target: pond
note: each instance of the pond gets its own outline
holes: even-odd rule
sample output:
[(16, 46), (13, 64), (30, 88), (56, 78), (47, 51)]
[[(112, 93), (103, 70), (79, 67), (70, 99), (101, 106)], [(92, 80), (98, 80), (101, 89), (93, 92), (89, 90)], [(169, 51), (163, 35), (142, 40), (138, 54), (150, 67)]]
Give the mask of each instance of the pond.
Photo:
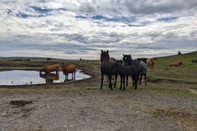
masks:
[(92, 77), (88, 75), (83, 73), (81, 70), (77, 70), (74, 78), (72, 78), (72, 74), (69, 74), (68, 77), (64, 75), (62, 71), (61, 71), (58, 73), (54, 72), (48, 73), (41, 73), (38, 71), (20, 70), (11, 70), (7, 71), (1, 71), (0, 74), (0, 85), (21, 85), (36, 84), (53, 83), (61, 83), (71, 81), (86, 79)]

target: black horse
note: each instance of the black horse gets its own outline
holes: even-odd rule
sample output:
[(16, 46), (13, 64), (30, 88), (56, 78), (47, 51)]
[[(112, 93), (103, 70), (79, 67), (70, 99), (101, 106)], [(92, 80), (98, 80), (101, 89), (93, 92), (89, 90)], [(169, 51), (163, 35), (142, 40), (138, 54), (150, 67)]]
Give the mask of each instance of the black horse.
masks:
[(47, 58), (47, 61), (51, 61), (51, 58)]
[[(128, 55), (124, 55), (123, 53), (123, 58), (124, 66), (128, 66), (133, 65), (137, 68), (137, 80), (139, 80), (139, 77), (141, 68), (140, 61), (136, 60), (134, 60), (132, 59), (130, 54)], [(126, 77), (126, 86), (128, 86), (128, 77)]]
[(133, 65), (127, 66), (127, 67), (122, 65), (122, 64), (117, 62), (117, 63), (114, 64), (112, 71), (114, 73), (118, 73), (120, 76), (121, 80), (120, 91), (122, 88), (122, 82), (123, 84), (123, 90), (125, 90), (125, 77), (131, 76), (133, 81), (133, 88), (134, 86), (136, 90), (137, 88), (137, 71), (138, 71), (136, 67)]
[[(104, 74), (108, 76), (109, 83), (108, 87), (112, 90), (113, 90), (111, 80), (113, 74), (112, 72), (112, 68), (115, 62), (116, 62), (114, 58), (110, 58), (109, 55), (108, 50), (106, 51), (101, 50), (100, 60), (101, 62), (100, 68), (101, 74), (101, 82), (100, 89), (102, 89), (103, 84)], [(116, 87), (117, 74), (115, 74), (115, 80), (114, 87)]]

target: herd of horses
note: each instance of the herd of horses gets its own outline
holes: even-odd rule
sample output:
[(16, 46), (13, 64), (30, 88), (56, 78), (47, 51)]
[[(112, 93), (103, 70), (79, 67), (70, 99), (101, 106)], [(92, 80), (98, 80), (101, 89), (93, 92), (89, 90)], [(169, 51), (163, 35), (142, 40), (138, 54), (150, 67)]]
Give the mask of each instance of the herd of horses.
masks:
[[(159, 59), (157, 58), (142, 58), (132, 59), (130, 54), (128, 55), (124, 55), (123, 53), (123, 57), (122, 60), (117, 60), (114, 58), (109, 56), (109, 52), (108, 50), (106, 51), (101, 50), (100, 59), (101, 63), (100, 67), (101, 75), (101, 80), (100, 89), (102, 89), (103, 85), (104, 74), (105, 75), (107, 75), (109, 84), (108, 87), (112, 90), (113, 90), (112, 83), (112, 78), (113, 74), (115, 76), (114, 87), (115, 88), (118, 75), (120, 76), (120, 88), (118, 89), (122, 90), (122, 86), (123, 86), (123, 90), (125, 90), (125, 80), (126, 82), (126, 86), (128, 86), (128, 77), (131, 77), (132, 79), (132, 85), (136, 91), (138, 84), (142, 84), (142, 78), (144, 75), (144, 81), (146, 86), (147, 84), (146, 78), (147, 76), (147, 72), (148, 68), (153, 69), (154, 67), (155, 60)], [(184, 64), (181, 62), (177, 62), (175, 63), (170, 63), (169, 66), (174, 67), (179, 66)]]
[[(40, 69), (40, 77), (42, 77), (46, 79), (46, 83), (53, 83), (53, 80), (55, 80), (59, 79), (59, 73), (58, 75), (60, 68), (62, 68), (62, 71), (65, 76), (65, 80), (63, 81), (67, 81), (68, 79), (68, 74), (71, 73), (72, 75), (72, 80), (75, 80), (76, 68), (77, 67), (73, 64), (69, 65), (67, 62), (63, 62), (61, 66), (58, 64), (49, 65), (45, 66), (44, 67)], [(56, 72), (56, 74), (52, 74), (51, 72)], [(45, 72), (43, 75), (42, 72)]]
[[(128, 77), (130, 76), (132, 79), (133, 86), (136, 91), (138, 84), (139, 81), (139, 84), (142, 84), (142, 77), (144, 76), (145, 85), (147, 85), (146, 79), (147, 71), (147, 64), (142, 60), (134, 60), (132, 59), (130, 54), (128, 55), (124, 55), (123, 53), (123, 59), (118, 61), (114, 58), (109, 56), (109, 52), (108, 50), (106, 51), (101, 50), (100, 59), (101, 63), (100, 67), (101, 75), (101, 82), (100, 89), (102, 89), (103, 85), (104, 75), (107, 75), (108, 77), (109, 84), (108, 87), (112, 90), (113, 90), (112, 83), (112, 75), (115, 75), (114, 88), (116, 87), (116, 83), (118, 75), (120, 76), (120, 80), (121, 80), (119, 89), (121, 90), (123, 85), (123, 90), (125, 90), (125, 79), (126, 81), (126, 86), (128, 86)], [(154, 65), (151, 65), (152, 69)]]
[[(105, 51), (101, 50), (100, 59), (101, 65), (100, 63), (101, 80), (100, 89), (102, 89), (103, 85), (104, 75), (107, 75), (108, 81), (109, 82), (108, 86), (112, 91), (114, 86), (115, 89), (116, 85), (117, 77), (120, 76), (120, 90), (125, 90), (125, 86), (128, 86), (128, 77), (132, 77), (132, 86), (133, 86), (135, 90), (137, 90), (138, 84), (142, 84), (142, 77), (144, 77), (144, 82), (146, 86), (147, 84), (146, 78), (147, 76), (147, 72), (148, 68), (153, 69), (154, 67), (154, 62), (157, 58), (144, 58), (132, 59), (131, 54), (127, 55), (123, 54), (123, 56), (122, 60), (117, 60), (109, 55), (109, 50)], [(76, 67), (74, 64), (69, 65), (66, 61), (60, 66), (59, 64), (49, 65), (46, 66), (41, 69), (40, 70), (40, 76), (44, 77), (50, 75), (46, 75), (55, 70), (56, 74), (59, 72), (61, 66), (63, 73), (68, 79), (68, 74), (71, 73), (73, 81), (75, 79)], [(179, 63), (172, 63), (168, 65), (170, 66), (179, 66), (183, 64), (182, 62), (177, 62)], [(114, 84), (112, 88), (112, 85), (112, 77), (114, 77)], [(57, 75), (53, 75), (57, 78), (54, 78), (58, 80)], [(42, 72), (46, 72), (43, 75)], [(66, 77), (65, 80), (66, 82)]]

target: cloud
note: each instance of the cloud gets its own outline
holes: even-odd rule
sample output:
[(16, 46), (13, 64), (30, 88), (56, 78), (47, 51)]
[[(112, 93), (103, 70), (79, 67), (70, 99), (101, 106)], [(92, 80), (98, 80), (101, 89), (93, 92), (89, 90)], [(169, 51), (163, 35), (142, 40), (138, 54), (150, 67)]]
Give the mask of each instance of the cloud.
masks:
[(3, 0), (0, 3), (2, 5), (0, 11), (0, 19), (1, 27), (0, 34), (0, 56), (38, 56), (63, 58), (76, 59), (80, 58), (91, 59), (99, 59), (100, 50), (110, 50), (110, 55), (116, 58), (121, 59), (123, 53), (126, 54), (131, 54), (135, 58), (142, 56), (148, 56), (149, 57), (175, 54), (180, 50), (182, 53), (196, 50), (197, 34), (196, 18), (197, 6), (197, 2), (194, 0), (187, 1), (179, 0), (169, 1), (171, 0), (161, 1), (151, 0), (145, 1), (141, 0), (137, 1), (131, 0), (92, 0), (84, 2), (77, 0), (69, 0), (65, 1), (57, 0), (36, 0), (32, 1), (28, 0), (11, 0), (7, 1)]

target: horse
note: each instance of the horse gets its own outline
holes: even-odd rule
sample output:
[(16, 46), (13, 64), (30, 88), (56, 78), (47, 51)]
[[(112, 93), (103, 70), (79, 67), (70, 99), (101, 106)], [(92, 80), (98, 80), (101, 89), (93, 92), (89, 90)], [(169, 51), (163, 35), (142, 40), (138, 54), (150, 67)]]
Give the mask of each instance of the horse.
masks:
[(47, 61), (51, 61), (51, 58), (47, 58)]
[(168, 65), (170, 66), (179, 66), (184, 64), (181, 62), (176, 62), (178, 63), (172, 63)]
[[(106, 51), (101, 50), (100, 59), (101, 63), (100, 66), (101, 78), (101, 82), (100, 89), (102, 89), (103, 84), (104, 74), (108, 76), (109, 83), (108, 87), (112, 90), (113, 90), (111, 80), (113, 74), (112, 72), (112, 68), (115, 62), (116, 62), (114, 58), (110, 58), (109, 55), (108, 50)], [(114, 87), (116, 87), (117, 74), (115, 74), (115, 78)]]
[(145, 62), (144, 61), (140, 61), (141, 68), (140, 71), (140, 79), (139, 83), (142, 84), (142, 78), (143, 74), (144, 76), (145, 85), (147, 85), (146, 79), (147, 73), (147, 66)]
[(122, 88), (122, 82), (123, 84), (123, 90), (125, 90), (125, 77), (131, 76), (133, 81), (133, 88), (134, 86), (136, 91), (137, 87), (137, 72), (138, 72), (137, 68), (133, 65), (127, 66), (123, 66), (121, 63), (117, 62), (116, 62), (113, 67), (112, 70), (113, 73), (118, 73), (120, 76), (121, 80), (121, 84), (119, 89), (121, 90)]
[(69, 65), (67, 64), (69, 63), (66, 62), (62, 63), (62, 71), (64, 75), (68, 77), (68, 74), (71, 73), (72, 73), (72, 79), (74, 80), (75, 79), (76, 67), (74, 64)]
[(145, 64), (148, 58), (137, 58), (137, 60), (142, 61), (143, 61)]
[(59, 66), (60, 68), (59, 64), (56, 64), (52, 65), (48, 65), (44, 67), (41, 69), (40, 68), (40, 73), (44, 71), (45, 73), (49, 73), (55, 71), (57, 72), (55, 73), (59, 72)]
[(147, 67), (150, 67), (148, 68), (153, 69), (154, 67), (154, 63), (155, 59), (153, 58), (148, 58), (146, 61)]
[[(128, 66), (133, 65), (137, 68), (137, 78), (139, 81), (139, 76), (141, 68), (140, 61), (136, 60), (134, 60), (132, 59), (130, 54), (128, 55), (124, 55), (123, 53), (123, 58), (124, 66)], [(128, 86), (128, 78), (126, 75), (126, 86)]]

